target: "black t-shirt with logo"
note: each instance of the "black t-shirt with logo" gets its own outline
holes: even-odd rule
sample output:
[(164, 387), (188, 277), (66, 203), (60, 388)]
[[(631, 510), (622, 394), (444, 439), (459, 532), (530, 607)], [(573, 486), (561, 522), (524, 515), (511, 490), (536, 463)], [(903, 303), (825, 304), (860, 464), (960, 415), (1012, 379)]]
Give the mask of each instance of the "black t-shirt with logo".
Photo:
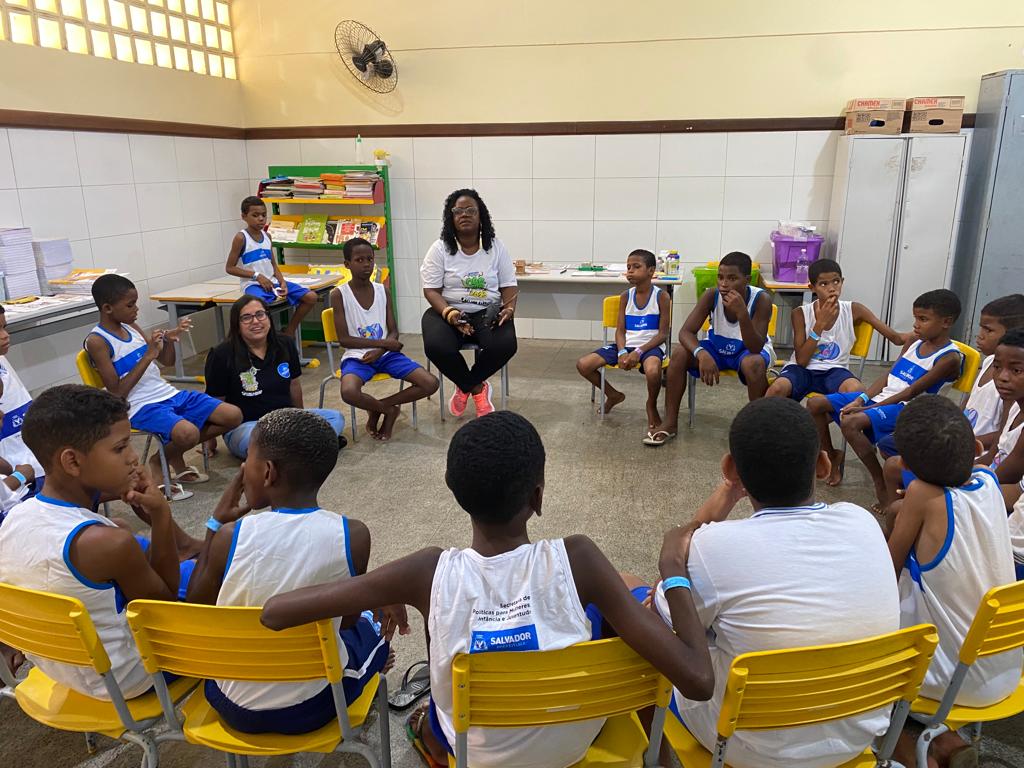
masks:
[(263, 415), (277, 409), (292, 406), (290, 387), (291, 380), (301, 376), (301, 366), (294, 342), (287, 338), (279, 338), (285, 349), (277, 354), (268, 353), (268, 360), (263, 360), (250, 352), (245, 366), (240, 369), (231, 343), (227, 341), (212, 349), (208, 355), (205, 368), (207, 394), (224, 400), (240, 408), (245, 422), (258, 420)]

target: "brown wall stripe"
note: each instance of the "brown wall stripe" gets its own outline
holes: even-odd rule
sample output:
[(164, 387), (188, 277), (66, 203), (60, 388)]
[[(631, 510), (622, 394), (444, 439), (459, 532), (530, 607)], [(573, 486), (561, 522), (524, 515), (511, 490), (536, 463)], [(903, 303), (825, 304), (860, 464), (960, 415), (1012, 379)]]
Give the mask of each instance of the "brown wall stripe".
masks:
[[(240, 139), (344, 138), (359, 135), (369, 137), (449, 136), (453, 137), (486, 136), (663, 133), (842, 130), (843, 117), (747, 118), (681, 120), (499, 123), (294, 126), (255, 128), (239, 128), (125, 118), (9, 110), (0, 109), (0, 126), (30, 128), (172, 135)], [(974, 114), (964, 114), (963, 128), (974, 127)]]

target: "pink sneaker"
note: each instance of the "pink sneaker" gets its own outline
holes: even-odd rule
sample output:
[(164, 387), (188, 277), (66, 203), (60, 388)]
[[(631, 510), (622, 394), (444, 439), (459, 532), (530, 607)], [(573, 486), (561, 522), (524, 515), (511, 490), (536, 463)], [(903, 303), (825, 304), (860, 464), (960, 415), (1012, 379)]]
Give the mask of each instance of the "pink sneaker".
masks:
[(462, 391), (456, 386), (455, 391), (449, 400), (448, 407), (450, 412), (454, 417), (458, 418), (462, 417), (466, 409), (470, 395)]
[(474, 402), (477, 417), (485, 416), (495, 411), (491, 398), (492, 389), (488, 381), (484, 381), (482, 391), (478, 394), (472, 395)]

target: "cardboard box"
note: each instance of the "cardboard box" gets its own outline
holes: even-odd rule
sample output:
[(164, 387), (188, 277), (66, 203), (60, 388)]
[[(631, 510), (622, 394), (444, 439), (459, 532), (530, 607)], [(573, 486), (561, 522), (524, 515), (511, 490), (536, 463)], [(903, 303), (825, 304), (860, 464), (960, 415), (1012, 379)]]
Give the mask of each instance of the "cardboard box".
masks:
[(849, 100), (844, 108), (845, 118), (845, 133), (850, 134), (881, 134), (886, 135), (899, 134), (902, 129), (903, 118), (907, 100), (900, 98), (862, 98)]
[(910, 115), (909, 132), (916, 133), (959, 133), (962, 123), (965, 99), (961, 96), (955, 97), (916, 97), (908, 100), (908, 108)]

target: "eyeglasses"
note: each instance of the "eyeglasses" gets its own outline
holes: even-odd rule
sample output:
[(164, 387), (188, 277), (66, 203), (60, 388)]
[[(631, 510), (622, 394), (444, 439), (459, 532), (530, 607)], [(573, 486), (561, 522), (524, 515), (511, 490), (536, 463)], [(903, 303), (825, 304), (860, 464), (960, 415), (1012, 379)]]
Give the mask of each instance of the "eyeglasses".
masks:
[(451, 211), (454, 216), (465, 215), (472, 216), (477, 215), (479, 211), (476, 207), (456, 207), (451, 209)]
[(247, 325), (256, 322), (260, 322), (268, 318), (268, 313), (262, 309), (253, 313), (242, 314), (238, 317), (240, 322)]

